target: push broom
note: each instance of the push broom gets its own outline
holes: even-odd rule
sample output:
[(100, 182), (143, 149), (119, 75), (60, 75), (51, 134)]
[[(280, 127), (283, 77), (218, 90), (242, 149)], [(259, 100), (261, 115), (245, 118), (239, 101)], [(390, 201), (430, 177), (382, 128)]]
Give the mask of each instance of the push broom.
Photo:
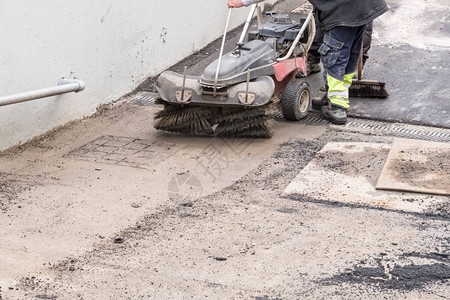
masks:
[(373, 80), (368, 80), (362, 79), (363, 61), (363, 45), (362, 43), (358, 65), (358, 75), (357, 80), (354, 79), (350, 88), (349, 89), (349, 97), (372, 98), (387, 98), (389, 95), (386, 89), (386, 83)]

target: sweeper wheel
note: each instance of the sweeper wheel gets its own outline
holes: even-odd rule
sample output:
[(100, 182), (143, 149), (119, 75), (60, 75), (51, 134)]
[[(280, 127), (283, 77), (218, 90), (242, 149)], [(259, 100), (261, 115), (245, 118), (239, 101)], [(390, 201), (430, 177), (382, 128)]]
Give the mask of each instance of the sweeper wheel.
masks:
[(287, 86), (281, 98), (281, 104), (283, 116), (290, 121), (298, 121), (306, 117), (308, 113), (310, 107), (311, 101), (311, 94), (309, 84), (299, 79), (291, 81)]

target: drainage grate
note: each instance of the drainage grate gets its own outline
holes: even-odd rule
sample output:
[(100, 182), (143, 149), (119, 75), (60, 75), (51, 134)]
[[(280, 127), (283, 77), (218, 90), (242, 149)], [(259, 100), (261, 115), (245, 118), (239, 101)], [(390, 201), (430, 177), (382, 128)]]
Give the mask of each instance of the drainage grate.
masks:
[(329, 122), (326, 120), (325, 120), (319, 116), (313, 115), (307, 115), (302, 121), (302, 122), (315, 123), (324, 123), (328, 124)]
[[(436, 128), (430, 127), (396, 123), (387, 123), (379, 121), (366, 120), (353, 118), (349, 118), (349, 120), (345, 126), (335, 125), (331, 124), (332, 127), (339, 129), (344, 129), (355, 130), (366, 133), (378, 133), (389, 134), (394, 136), (403, 137), (441, 142), (450, 142), (450, 130), (448, 129)], [(317, 115), (311, 115), (302, 120), (303, 123), (331, 123), (325, 120), (324, 120)]]
[(83, 160), (109, 164), (132, 167), (143, 168), (154, 166), (175, 154), (179, 151), (185, 149), (185, 145), (161, 142), (124, 137), (110, 136), (102, 136), (79, 148), (70, 152), (67, 156)]
[(147, 92), (142, 92), (138, 94), (134, 97), (134, 98), (128, 101), (128, 103), (143, 106), (154, 106), (158, 105), (154, 102), (158, 99), (159, 95), (157, 93)]
[(446, 129), (412, 125), (397, 123), (392, 123), (392, 124), (373, 121), (371, 122), (369, 121), (353, 119), (344, 126), (350, 128), (359, 128), (372, 131), (385, 132), (397, 136), (434, 141), (441, 142), (450, 142), (450, 130)]

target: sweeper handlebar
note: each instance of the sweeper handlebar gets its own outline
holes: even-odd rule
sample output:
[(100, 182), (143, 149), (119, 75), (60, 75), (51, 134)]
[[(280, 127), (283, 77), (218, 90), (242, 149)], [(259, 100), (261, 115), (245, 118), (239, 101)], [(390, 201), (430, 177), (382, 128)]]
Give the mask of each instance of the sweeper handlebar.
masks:
[(224, 33), (221, 46), (220, 51), (217, 69), (216, 71), (214, 85), (214, 98), (216, 95), (217, 87), (217, 83), (220, 69), (221, 63), (222, 58), (225, 45), (226, 36), (228, 31), (229, 24), (231, 16), (232, 9), (230, 6), (229, 10)]
[[(258, 8), (259, 12), (258, 13), (258, 19), (260, 16), (260, 9), (259, 4), (253, 4), (250, 9), (250, 11), (246, 21), (238, 43), (243, 43), (247, 33), (250, 23), (257, 8)], [(259, 21), (258, 24), (260, 23)]]

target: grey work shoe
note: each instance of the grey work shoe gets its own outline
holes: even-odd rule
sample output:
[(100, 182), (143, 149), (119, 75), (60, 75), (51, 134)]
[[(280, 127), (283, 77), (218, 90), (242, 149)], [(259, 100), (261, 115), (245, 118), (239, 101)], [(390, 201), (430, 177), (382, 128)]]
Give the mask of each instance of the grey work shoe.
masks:
[(322, 106), (321, 112), (321, 116), (325, 119), (335, 124), (342, 125), (346, 124), (347, 120), (347, 110), (339, 106), (333, 105), (330, 102), (328, 105)]

